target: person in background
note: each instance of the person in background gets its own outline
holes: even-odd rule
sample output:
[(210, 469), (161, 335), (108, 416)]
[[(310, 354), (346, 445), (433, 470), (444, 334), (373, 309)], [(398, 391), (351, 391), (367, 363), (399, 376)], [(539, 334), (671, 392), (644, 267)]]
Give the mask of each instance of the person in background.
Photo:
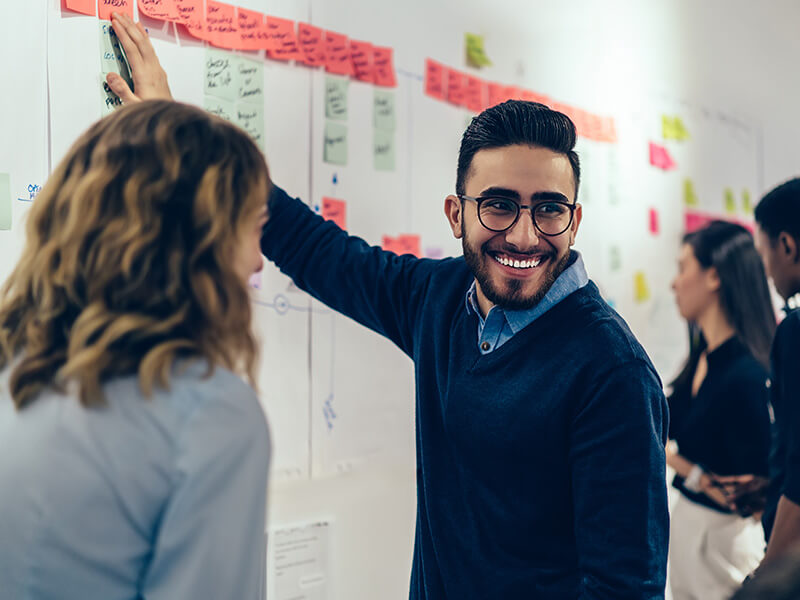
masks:
[(670, 443), (666, 462), (677, 472), (672, 484), (680, 493), (672, 509), (669, 559), (670, 585), (675, 600), (723, 600), (735, 591), (763, 556), (764, 540), (759, 522), (746, 510), (734, 512), (722, 490), (715, 486), (715, 476), (748, 475), (767, 476), (770, 435), (767, 378), (769, 351), (776, 323), (764, 269), (750, 233), (740, 225), (717, 221), (684, 237), (679, 259), (678, 273), (672, 284), (680, 314), (690, 323), (690, 354), (684, 367), (673, 383), (670, 398)]
[(271, 186), (263, 156), (245, 133), (197, 108), (166, 101), (152, 101), (123, 108), (94, 125), (76, 141), (47, 182), (30, 210), (22, 256), (0, 295), (0, 597), (18, 600), (82, 600), (90, 598), (142, 598), (148, 600), (262, 598), (264, 582), (266, 487), (271, 450), (268, 428), (253, 386), (256, 355), (247, 278), (262, 267), (259, 240), (266, 216), (263, 198)]
[[(444, 199), (445, 214), (454, 236), (462, 241), (464, 257), (435, 260), (396, 255), (351, 236), (275, 186), (269, 197), (270, 218), (263, 230), (261, 250), (303, 289), (337, 310), (390, 339), (414, 361), (416, 369), (417, 525), (409, 597), (415, 600), (522, 598), (601, 600), (654, 600), (664, 598), (668, 529), (664, 447), (667, 431), (667, 406), (655, 368), (622, 319), (609, 307), (588, 277), (580, 254), (572, 250), (582, 215), (577, 199), (580, 175), (574, 124), (563, 114), (533, 102), (511, 101), (490, 108), (473, 119), (461, 140), (454, 193)], [(128, 55), (150, 57), (132, 65), (134, 80), (162, 72), (146, 36), (127, 17), (115, 18), (113, 25)], [(107, 81), (123, 100), (136, 101), (124, 82), (110, 75)], [(168, 88), (136, 87), (137, 95), (169, 95)]]

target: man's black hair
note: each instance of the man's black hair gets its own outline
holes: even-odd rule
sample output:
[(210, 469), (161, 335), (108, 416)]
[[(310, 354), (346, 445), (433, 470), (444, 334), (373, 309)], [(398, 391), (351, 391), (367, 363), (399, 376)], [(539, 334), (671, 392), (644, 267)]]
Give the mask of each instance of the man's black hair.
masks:
[(794, 178), (778, 186), (766, 194), (755, 208), (755, 219), (761, 228), (770, 238), (774, 242), (781, 232), (787, 232), (796, 240), (800, 240), (800, 178)]

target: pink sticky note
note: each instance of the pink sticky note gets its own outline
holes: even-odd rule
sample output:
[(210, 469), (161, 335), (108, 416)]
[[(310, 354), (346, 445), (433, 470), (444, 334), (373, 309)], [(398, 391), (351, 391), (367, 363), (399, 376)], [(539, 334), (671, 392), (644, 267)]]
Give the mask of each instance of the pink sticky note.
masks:
[(425, 64), (425, 94), (435, 99), (444, 100), (445, 94), (445, 69), (443, 65), (431, 59), (426, 59)]
[(470, 75), (466, 76), (465, 95), (465, 106), (471, 111), (477, 113), (481, 112), (486, 107), (487, 88), (486, 83), (479, 78)]
[(373, 46), (373, 53), (374, 75), (374, 83), (379, 86), (386, 87), (397, 87), (397, 82), (393, 59), (393, 49), (390, 47)]
[(95, 4), (95, 0), (65, 0), (66, 9), (85, 15), (96, 16)]
[(356, 80), (370, 83), (374, 82), (373, 48), (371, 43), (363, 41), (359, 41), (350, 39), (350, 52), (353, 68), (353, 76)]
[(140, 13), (153, 19), (173, 22), (179, 20), (177, 6), (173, 0), (138, 0), (137, 5)]
[(421, 256), (421, 242), (419, 234), (402, 234), (396, 237), (383, 236), (382, 241), (382, 245), (383, 249), (399, 255), (410, 254), (417, 256)]
[(205, 39), (206, 35), (205, 26), (205, 16), (203, 0), (174, 0), (177, 10), (180, 24), (184, 26), (189, 33), (193, 36), (200, 39)]
[(666, 148), (650, 141), (649, 146), (649, 156), (650, 164), (661, 169), (666, 170), (674, 169), (676, 165)]
[(687, 211), (685, 214), (685, 233), (690, 233), (703, 227), (715, 219), (714, 216), (694, 211)]
[(312, 67), (317, 67), (325, 65), (325, 47), (322, 29), (306, 23), (298, 23), (298, 42), (302, 56), (301, 62), (306, 65)]
[(326, 197), (322, 197), (322, 214), (323, 218), (335, 222), (341, 229), (346, 230), (346, 204), (344, 200), (337, 199)]
[(345, 35), (330, 31), (325, 31), (325, 41), (326, 57), (325, 70), (330, 73), (342, 75), (352, 75), (353, 71), (349, 48), (349, 39)]
[(240, 41), (240, 37), (238, 27), (238, 23), (235, 6), (211, 0), (207, 0), (206, 5), (206, 34), (208, 42), (218, 47), (229, 49), (235, 48)]
[(649, 210), (649, 230), (651, 234), (657, 235), (660, 231), (659, 222), (659, 213), (654, 207)]
[(302, 60), (302, 55), (299, 48), (295, 29), (296, 25), (294, 21), (270, 16), (268, 14), (267, 19), (267, 32), (271, 38), (273, 47), (267, 50), (267, 56), (273, 59), (285, 61), (296, 60)]
[(458, 106), (464, 106), (466, 102), (466, 82), (464, 74), (456, 70), (452, 69), (446, 68), (446, 93), (447, 101)]
[(241, 50), (252, 50), (267, 49), (269, 38), (264, 20), (264, 16), (261, 12), (247, 10), (237, 6), (237, 17), (238, 39), (235, 48)]
[(121, 14), (125, 14), (129, 16), (133, 19), (133, 0), (98, 0), (98, 18), (102, 20), (110, 20), (112, 11)]

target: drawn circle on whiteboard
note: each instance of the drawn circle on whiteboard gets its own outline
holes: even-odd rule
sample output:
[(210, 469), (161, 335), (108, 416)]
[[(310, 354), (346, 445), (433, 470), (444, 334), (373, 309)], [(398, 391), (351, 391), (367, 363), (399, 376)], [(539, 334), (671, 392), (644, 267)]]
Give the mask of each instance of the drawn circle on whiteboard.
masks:
[(281, 294), (277, 294), (274, 300), (274, 305), (275, 309), (278, 314), (282, 315), (286, 314), (289, 310), (290, 306), (289, 302), (286, 297)]

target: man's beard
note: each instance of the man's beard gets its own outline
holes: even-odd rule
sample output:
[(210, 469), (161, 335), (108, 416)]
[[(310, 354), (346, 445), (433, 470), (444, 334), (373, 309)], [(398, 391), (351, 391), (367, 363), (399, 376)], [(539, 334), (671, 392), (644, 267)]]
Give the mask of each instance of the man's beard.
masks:
[(546, 294), (558, 277), (565, 269), (569, 261), (570, 252), (566, 252), (561, 259), (554, 263), (555, 254), (551, 253), (547, 255), (549, 265), (539, 287), (532, 295), (523, 296), (523, 288), (527, 282), (519, 279), (509, 278), (505, 280), (506, 291), (499, 290), (492, 281), (485, 261), (494, 260), (483, 247), (477, 251), (468, 242), (466, 234), (462, 239), (462, 247), (466, 263), (472, 272), (486, 298), (495, 305), (505, 309), (514, 310), (524, 310), (532, 308), (537, 305)]

